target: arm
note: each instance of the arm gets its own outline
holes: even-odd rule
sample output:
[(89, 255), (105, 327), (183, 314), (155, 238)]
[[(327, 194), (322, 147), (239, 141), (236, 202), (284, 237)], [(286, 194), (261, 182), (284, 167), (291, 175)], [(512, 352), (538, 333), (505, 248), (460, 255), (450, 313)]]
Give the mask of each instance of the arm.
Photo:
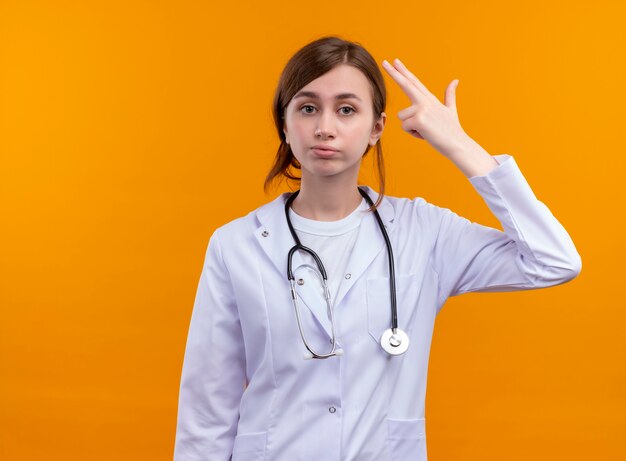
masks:
[(393, 66), (384, 60), (383, 66), (408, 97), (412, 104), (398, 113), (403, 130), (415, 137), (425, 140), (460, 169), (486, 201), (489, 207), (503, 225), (504, 232), (474, 223), (448, 210), (429, 205), (432, 219), (440, 223), (433, 256), (435, 269), (439, 274), (439, 309), (447, 297), (473, 291), (506, 291), (539, 288), (563, 283), (575, 277), (581, 271), (581, 260), (569, 235), (544, 204), (536, 198), (512, 157), (505, 155), (493, 157), (464, 132), (460, 124), (456, 104), (456, 88), (459, 80), (451, 81), (446, 90), (443, 105), (401, 61), (395, 60)]
[(216, 232), (210, 240), (199, 283), (190, 324), (181, 378), (174, 460), (183, 461), (230, 460), (239, 417), (239, 406), (245, 383), (245, 357), (242, 332), (229, 275), (222, 258), (220, 243)]
[(434, 265), (440, 277), (440, 307), (447, 297), (469, 292), (509, 291), (541, 288), (564, 283), (576, 277), (581, 269), (581, 259), (568, 233), (544, 204), (537, 199), (518, 167), (513, 157), (506, 155), (493, 156), (500, 165), (483, 176), (476, 176), (468, 179), (485, 200), (488, 206), (502, 224), (504, 232), (469, 221), (446, 209), (438, 209), (442, 214), (438, 238), (434, 250)]

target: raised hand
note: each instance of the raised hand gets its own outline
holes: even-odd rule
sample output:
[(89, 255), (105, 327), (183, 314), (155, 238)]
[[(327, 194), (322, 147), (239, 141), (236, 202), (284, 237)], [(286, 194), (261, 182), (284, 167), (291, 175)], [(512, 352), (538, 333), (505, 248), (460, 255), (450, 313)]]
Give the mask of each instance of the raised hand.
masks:
[(402, 123), (402, 129), (413, 136), (427, 141), (439, 152), (449, 158), (456, 154), (473, 142), (461, 127), (457, 112), (455, 91), (459, 80), (454, 80), (447, 86), (443, 105), (400, 60), (396, 59), (392, 64), (383, 60), (383, 67), (409, 98), (411, 105), (397, 113)]

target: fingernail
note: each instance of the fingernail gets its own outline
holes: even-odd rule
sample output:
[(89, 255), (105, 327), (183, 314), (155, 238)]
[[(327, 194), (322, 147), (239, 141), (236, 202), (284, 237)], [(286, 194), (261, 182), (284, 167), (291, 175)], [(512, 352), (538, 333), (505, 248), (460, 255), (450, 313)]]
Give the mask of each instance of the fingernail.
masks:
[(394, 62), (397, 63), (401, 64), (401, 62), (397, 57)]

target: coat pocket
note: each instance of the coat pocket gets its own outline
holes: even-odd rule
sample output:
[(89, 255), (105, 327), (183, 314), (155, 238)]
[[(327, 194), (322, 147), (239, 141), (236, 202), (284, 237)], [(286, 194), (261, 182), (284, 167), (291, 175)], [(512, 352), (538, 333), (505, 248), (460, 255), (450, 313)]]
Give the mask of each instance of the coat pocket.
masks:
[[(389, 277), (369, 279), (366, 282), (367, 301), (368, 330), (371, 337), (377, 342), (379, 342), (383, 332), (391, 327), (391, 307)], [(412, 331), (412, 325), (416, 312), (421, 288), (419, 278), (417, 274), (396, 276), (396, 289), (398, 324), (398, 328), (404, 331), (408, 334)]]
[(266, 457), (265, 455), (266, 451), (267, 432), (260, 432), (256, 433), (241, 434), (236, 436), (233, 448), (232, 461), (265, 461)]
[(391, 459), (396, 459), (406, 461), (427, 461), (426, 437), (425, 432), (425, 418), (418, 419), (402, 420), (391, 419), (387, 419), (387, 425), (388, 435), (387, 442)]

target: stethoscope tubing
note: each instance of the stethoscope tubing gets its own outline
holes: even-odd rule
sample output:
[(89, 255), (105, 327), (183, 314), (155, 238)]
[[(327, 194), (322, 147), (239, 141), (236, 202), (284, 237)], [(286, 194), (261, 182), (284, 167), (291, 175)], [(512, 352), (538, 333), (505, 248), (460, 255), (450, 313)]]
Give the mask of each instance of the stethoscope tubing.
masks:
[(373, 202), (367, 193), (363, 189), (359, 187), (358, 190), (367, 202), (370, 207), (373, 208), (374, 215), (377, 221), (385, 242), (387, 248), (389, 272), (390, 288), (391, 311), (392, 317), (392, 329), (395, 334), (398, 327), (397, 310), (396, 285), (395, 284), (395, 267), (392, 246), (384, 224), (377, 210), (374, 206)]
[[(340, 355), (341, 350), (336, 350), (335, 326), (332, 303), (327, 283), (327, 273), (319, 256), (311, 249), (303, 245), (297, 235), (289, 217), (289, 211), (292, 203), (301, 191), (297, 190), (285, 201), (285, 214), (289, 230), (296, 244), (288, 251), (287, 273), (291, 288), (291, 294), (296, 314), (297, 322), (301, 337), (306, 348), (311, 354), (308, 358), (328, 358), (334, 355)], [(295, 284), (295, 277), (292, 270), (292, 262), (293, 254), (297, 251), (302, 251), (310, 255), (314, 260), (318, 268), (324, 290), (324, 296), (327, 304), (328, 312), (331, 321), (332, 339), (332, 350), (326, 354), (317, 353), (310, 347), (306, 339), (301, 320)], [(373, 211), (376, 221), (385, 241), (388, 257), (392, 328), (387, 333), (395, 337), (396, 333), (406, 336), (402, 331), (398, 330), (397, 306), (394, 259), (391, 243), (383, 222), (373, 202), (365, 190), (359, 187), (358, 190)], [(397, 352), (389, 351), (386, 346), (382, 346), (390, 353), (395, 354)]]

